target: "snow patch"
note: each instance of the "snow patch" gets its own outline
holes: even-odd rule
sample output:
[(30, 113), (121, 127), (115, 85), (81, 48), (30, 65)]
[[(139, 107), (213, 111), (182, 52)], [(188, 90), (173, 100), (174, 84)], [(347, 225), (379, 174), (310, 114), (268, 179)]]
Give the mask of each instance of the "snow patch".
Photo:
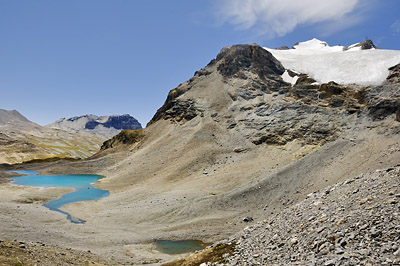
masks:
[(293, 77), (290, 76), (287, 70), (285, 70), (285, 71), (281, 76), (284, 81), (291, 84), (293, 86), (295, 85), (299, 77), (297, 75)]
[(336, 46), (330, 47), (327, 43), (316, 39), (294, 45), (295, 49), (285, 50), (277, 50), (266, 48), (265, 49), (272, 53), (276, 59), (278, 59), (286, 69), (292, 69), (297, 72), (307, 74), (319, 83), (325, 83), (332, 81), (342, 84), (378, 85), (385, 81), (389, 73), (389, 68), (400, 63), (400, 51), (394, 50), (384, 50), (380, 49), (362, 50), (354, 45), (350, 46), (349, 50), (344, 51), (344, 46)]

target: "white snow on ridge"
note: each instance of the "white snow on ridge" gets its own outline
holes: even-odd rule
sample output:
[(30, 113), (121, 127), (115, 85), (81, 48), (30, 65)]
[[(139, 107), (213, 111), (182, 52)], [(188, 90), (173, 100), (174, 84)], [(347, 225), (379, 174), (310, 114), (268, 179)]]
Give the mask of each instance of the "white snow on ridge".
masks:
[(344, 51), (342, 46), (336, 46), (330, 47), (327, 43), (314, 39), (294, 46), (295, 49), (283, 50), (266, 49), (273, 54), (275, 58), (279, 60), (286, 69), (290, 69), (298, 72), (307, 74), (318, 82), (323, 83), (333, 81), (342, 84), (378, 85), (385, 81), (389, 73), (389, 68), (400, 63), (400, 51), (394, 50), (384, 50), (380, 49), (362, 50), (353, 46), (351, 49)]
[(301, 52), (303, 54), (327, 53), (332, 52), (336, 52), (343, 51), (344, 47), (342, 46), (335, 46), (331, 47), (325, 42), (314, 38), (314, 39), (304, 42), (299, 43), (293, 46), (296, 49), (292, 49), (297, 52)]

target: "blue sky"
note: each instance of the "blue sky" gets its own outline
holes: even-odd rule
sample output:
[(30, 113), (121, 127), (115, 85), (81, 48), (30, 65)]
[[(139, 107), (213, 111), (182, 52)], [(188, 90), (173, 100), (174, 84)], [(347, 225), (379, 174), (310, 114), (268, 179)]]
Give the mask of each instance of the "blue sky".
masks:
[(284, 45), (290, 46), (297, 42), (316, 38), (326, 41), (331, 45), (349, 45), (370, 38), (379, 48), (400, 50), (400, 0), (279, 0), (205, 0), (199, 1), (177, 0), (145, 0), (0, 0), (0, 109), (17, 109), (29, 119), (44, 126), (60, 118), (86, 114), (104, 115), (129, 113), (145, 125), (164, 102), (169, 91), (193, 76), (194, 72), (203, 67), (216, 56), (222, 47), (240, 43), (255, 43), (272, 48)]

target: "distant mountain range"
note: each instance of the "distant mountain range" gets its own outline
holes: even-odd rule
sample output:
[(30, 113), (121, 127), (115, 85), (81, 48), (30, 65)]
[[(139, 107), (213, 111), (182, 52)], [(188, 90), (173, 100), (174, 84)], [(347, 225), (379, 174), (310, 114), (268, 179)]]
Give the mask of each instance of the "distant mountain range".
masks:
[(134, 118), (128, 114), (122, 115), (101, 116), (87, 115), (61, 119), (45, 127), (39, 125), (29, 120), (17, 111), (0, 109), (0, 163), (19, 163), (34, 160), (40, 160), (52, 158), (85, 158), (91, 156), (99, 150), (103, 142), (117, 134), (122, 130), (129, 129), (141, 129), (141, 124)]
[(35, 160), (45, 160), (57, 158), (79, 159), (88, 157), (97, 152), (102, 144), (106, 139), (105, 137), (86, 134), (82, 134), (44, 127), (30, 121), (16, 110), (6, 110), (0, 109), (0, 163), (7, 163), (12, 164)]
[(111, 138), (117, 134), (122, 130), (133, 129), (141, 129), (142, 127), (138, 120), (128, 114), (122, 115), (98, 116), (89, 114), (91, 115), (87, 115), (77, 116), (69, 118), (63, 118), (58, 120), (46, 126), (49, 128), (60, 129), (74, 132), (79, 133), (83, 132), (108, 138)]

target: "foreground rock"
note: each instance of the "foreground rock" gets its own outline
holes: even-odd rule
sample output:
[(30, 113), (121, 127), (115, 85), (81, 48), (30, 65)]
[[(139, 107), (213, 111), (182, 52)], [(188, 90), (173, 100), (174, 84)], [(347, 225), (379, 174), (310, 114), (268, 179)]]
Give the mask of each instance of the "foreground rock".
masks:
[(399, 265), (400, 258), (400, 166), (373, 173), (361, 175), (353, 179), (328, 187), (324, 190), (309, 194), (305, 200), (264, 221), (248, 227), (241, 232), (225, 242), (236, 243), (236, 250), (232, 256), (225, 257), (226, 263), (212, 265)]

